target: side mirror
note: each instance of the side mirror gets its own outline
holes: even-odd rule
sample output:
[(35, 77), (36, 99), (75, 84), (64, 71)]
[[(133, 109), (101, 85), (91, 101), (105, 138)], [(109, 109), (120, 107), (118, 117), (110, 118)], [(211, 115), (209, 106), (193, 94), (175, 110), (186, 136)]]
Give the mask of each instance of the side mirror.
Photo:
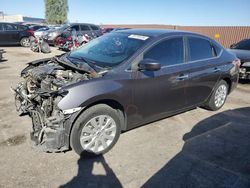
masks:
[(237, 44), (235, 43), (231, 45), (230, 44), (230, 49), (235, 48), (233, 47)]
[(158, 61), (151, 59), (146, 59), (142, 60), (139, 64), (139, 70), (155, 71), (159, 70), (161, 69), (161, 65)]

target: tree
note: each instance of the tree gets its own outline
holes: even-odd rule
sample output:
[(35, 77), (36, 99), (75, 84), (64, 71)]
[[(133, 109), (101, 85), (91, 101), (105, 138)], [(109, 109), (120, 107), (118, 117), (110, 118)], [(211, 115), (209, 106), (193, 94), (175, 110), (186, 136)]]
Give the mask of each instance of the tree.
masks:
[(68, 1), (66, 0), (45, 0), (45, 15), (46, 19), (49, 24), (61, 24), (66, 22), (67, 21), (68, 5)]

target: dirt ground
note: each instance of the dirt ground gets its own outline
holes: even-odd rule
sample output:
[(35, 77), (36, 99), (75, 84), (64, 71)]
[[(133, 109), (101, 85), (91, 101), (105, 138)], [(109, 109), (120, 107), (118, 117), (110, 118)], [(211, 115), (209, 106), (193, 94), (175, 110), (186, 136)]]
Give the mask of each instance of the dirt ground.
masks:
[(127, 187), (131, 188), (142, 187), (207, 187), (211, 188), (222, 187), (250, 187), (250, 83), (239, 84), (237, 89), (230, 95), (224, 107), (219, 111), (213, 112), (198, 108), (194, 110), (175, 116), (123, 133), (115, 147), (108, 153), (103, 156), (93, 159), (89, 159), (83, 156), (81, 158), (72, 151), (64, 153), (45, 153), (35, 150), (30, 142), (29, 133), (31, 129), (31, 120), (27, 117), (19, 117), (15, 110), (13, 95), (9, 86), (14, 86), (20, 81), (19, 74), (27, 62), (37, 59), (51, 56), (62, 53), (53, 48), (52, 54), (43, 54), (35, 53), (26, 48), (18, 47), (2, 47), (6, 52), (4, 56), (6, 61), (0, 62), (0, 187), (71, 187)]

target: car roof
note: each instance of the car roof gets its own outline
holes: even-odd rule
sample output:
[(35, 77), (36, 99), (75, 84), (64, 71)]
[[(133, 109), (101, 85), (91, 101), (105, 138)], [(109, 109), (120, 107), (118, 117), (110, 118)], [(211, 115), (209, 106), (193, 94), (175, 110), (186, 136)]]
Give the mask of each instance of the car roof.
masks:
[(97, 25), (89, 23), (69, 23), (69, 25), (92, 25), (97, 26)]
[(143, 35), (151, 37), (157, 37), (162, 35), (173, 34), (178, 34), (182, 33), (193, 34), (201, 36), (203, 36), (196, 33), (190, 32), (179, 30), (163, 29), (128, 29), (126, 30), (120, 30), (116, 32), (123, 33), (132, 34)]

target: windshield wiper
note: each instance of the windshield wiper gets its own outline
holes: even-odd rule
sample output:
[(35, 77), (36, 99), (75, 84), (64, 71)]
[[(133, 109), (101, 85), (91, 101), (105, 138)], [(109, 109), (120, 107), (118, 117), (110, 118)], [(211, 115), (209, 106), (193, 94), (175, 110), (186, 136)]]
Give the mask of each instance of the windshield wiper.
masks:
[(103, 67), (98, 65), (97, 66), (95, 62), (87, 59), (83, 57), (70, 56), (68, 57), (74, 59), (85, 62), (86, 63), (92, 68), (96, 71), (97, 71), (96, 68), (101, 69), (108, 69), (111, 67)]

